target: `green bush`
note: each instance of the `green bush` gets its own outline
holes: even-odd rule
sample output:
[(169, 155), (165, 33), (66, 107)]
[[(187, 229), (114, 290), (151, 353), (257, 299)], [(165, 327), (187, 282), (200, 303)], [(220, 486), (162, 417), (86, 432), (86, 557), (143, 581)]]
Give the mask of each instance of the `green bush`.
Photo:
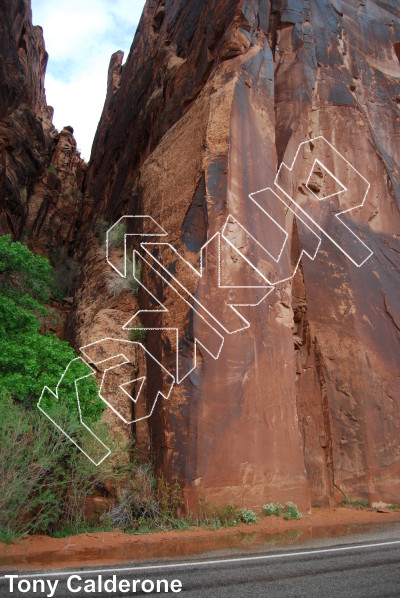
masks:
[(269, 503), (265, 504), (263, 508), (263, 512), (265, 516), (269, 516), (273, 515), (280, 516), (283, 511), (284, 520), (299, 519), (303, 516), (301, 513), (293, 502), (288, 501), (284, 506), (278, 503)]
[(199, 509), (198, 524), (204, 526), (210, 527), (213, 529), (218, 529), (222, 527), (229, 527), (237, 525), (240, 521), (240, 509), (229, 503), (224, 505), (216, 505), (200, 494), (199, 497)]
[(289, 501), (285, 504), (284, 511), (284, 519), (287, 520), (300, 519), (302, 516), (301, 512), (299, 511), (297, 507), (294, 503)]
[(255, 523), (259, 520), (257, 516), (251, 509), (243, 508), (239, 510), (239, 516), (241, 521), (247, 524)]
[(239, 508), (231, 504), (217, 505), (200, 495), (199, 498), (199, 511), (198, 524), (209, 527), (212, 529), (218, 529), (224, 527), (229, 527), (238, 525), (241, 522), (248, 524), (254, 523), (258, 521), (258, 517), (251, 509), (245, 508)]
[[(67, 365), (77, 356), (70, 345), (53, 334), (40, 334), (46, 318), (50, 313), (45, 304), (49, 298), (52, 281), (52, 272), (50, 262), (45, 258), (34, 254), (19, 242), (12, 242), (8, 235), (0, 237), (0, 389), (9, 393), (14, 400), (22, 402), (27, 408), (36, 406), (44, 386), (54, 390)], [(80, 382), (79, 389), (82, 414), (88, 421), (97, 421), (106, 406), (98, 395), (98, 386), (93, 378), (85, 378)], [(72, 412), (77, 412), (76, 407), (75, 378), (87, 375), (88, 368), (81, 362), (76, 362), (65, 378), (65, 384), (71, 388), (71, 392), (65, 394), (67, 403)]]
[(263, 508), (263, 512), (265, 516), (269, 516), (273, 515), (280, 516), (280, 515), (284, 508), (282, 504), (276, 503), (266, 503)]
[[(81, 520), (84, 501), (96, 482), (107, 471), (107, 465), (98, 470), (36, 407), (44, 385), (54, 391), (68, 364), (75, 359), (64, 380), (63, 401), (56, 401), (52, 394), (53, 410), (58, 424), (78, 441), (82, 430), (76, 400), (75, 379), (88, 374), (88, 367), (77, 358), (71, 346), (52, 334), (45, 333), (45, 322), (50, 312), (46, 306), (52, 282), (52, 270), (48, 259), (34, 254), (20, 242), (12, 242), (10, 235), (0, 237), (0, 540), (10, 541), (14, 536), (27, 533), (52, 532), (63, 520), (74, 526)], [(79, 381), (79, 394), (83, 419), (92, 425), (100, 418), (105, 406), (99, 396), (97, 382), (91, 377)], [(110, 445), (106, 430), (101, 426), (95, 433)]]
[(49, 290), (52, 280), (52, 276), (51, 265), (47, 259), (39, 255), (35, 255), (25, 246), (18, 242), (11, 242), (11, 235), (5, 235), (0, 237), (0, 292), (8, 295), (17, 290), (20, 295), (27, 294), (35, 298), (39, 301), (44, 302), (48, 299)]
[[(95, 485), (107, 477), (107, 466), (97, 469), (47, 418), (21, 404), (16, 403), (7, 392), (1, 390), (0, 398), (0, 540), (10, 542), (14, 537), (30, 533), (52, 533), (62, 522), (66, 522), (73, 528), (81, 523), (85, 500)], [(59, 425), (71, 428), (70, 414), (65, 407), (59, 407), (58, 412)], [(104, 428), (100, 425), (95, 431), (109, 442)], [(80, 427), (76, 422), (72, 433), (79, 439)]]
[(152, 467), (148, 464), (139, 464), (134, 462), (130, 467), (126, 481), (119, 490), (117, 498), (110, 510), (101, 517), (103, 523), (114, 528), (118, 527), (129, 533), (147, 533), (155, 531), (163, 531), (173, 529), (187, 529), (193, 522), (189, 519), (184, 519), (180, 516), (183, 504), (182, 491), (178, 482), (171, 484), (162, 477), (156, 480)]

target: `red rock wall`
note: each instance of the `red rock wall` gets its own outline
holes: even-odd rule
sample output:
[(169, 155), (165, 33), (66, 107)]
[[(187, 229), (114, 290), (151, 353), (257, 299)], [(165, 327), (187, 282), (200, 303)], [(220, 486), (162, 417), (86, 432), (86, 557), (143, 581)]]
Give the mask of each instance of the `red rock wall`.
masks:
[(30, 6), (28, 2), (19, 1), (7, 4), (3, 3), (1, 7), (1, 57), (0, 134), (0, 159), (2, 164), (1, 181), (2, 229), (6, 231), (11, 229), (17, 236), (21, 233), (27, 206), (27, 194), (47, 160), (48, 147), (51, 142), (43, 127), (41, 120), (45, 119), (47, 126), (50, 115), (47, 111), (44, 96), (44, 75), (47, 59), (41, 29), (32, 27)]
[[(279, 285), (259, 307), (243, 311), (251, 324), (250, 330), (226, 337), (219, 360), (199, 350), (197, 370), (174, 390), (169, 401), (159, 401), (152, 417), (133, 427), (141, 458), (151, 457), (158, 470), (183, 481), (188, 508), (195, 505), (199, 491), (212, 500), (258, 507), (266, 502), (293, 500), (305, 509), (312, 503), (330, 504), (345, 497), (400, 502), (399, 298), (400, 102), (400, 13), (396, 1), (284, 0), (212, 0), (148, 0), (125, 66), (120, 52), (113, 55), (110, 65), (107, 98), (95, 140), (88, 172), (77, 161), (68, 128), (61, 133), (58, 145), (64, 181), (73, 167), (72, 188), (82, 190), (84, 198), (45, 210), (43, 200), (31, 202), (29, 209), (36, 223), (45, 215), (37, 242), (44, 246), (57, 232), (64, 208), (70, 223), (63, 244), (82, 258), (82, 269), (67, 332), (77, 347), (121, 332), (121, 327), (138, 308), (149, 308), (149, 298), (143, 291), (136, 297), (125, 289), (116, 292), (96, 236), (102, 219), (113, 224), (122, 214), (151, 214), (169, 233), (168, 241), (194, 266), (202, 244), (220, 230), (230, 213), (264, 245), (279, 245), (279, 234), (271, 233), (248, 194), (273, 185), (280, 162), (290, 165), (301, 142), (323, 135), (372, 184), (365, 205), (346, 220), (372, 250), (374, 256), (360, 269), (325, 237), (314, 262), (304, 256), (294, 279)], [(181, 343), (182, 360), (190, 360), (194, 337), (201, 332), (201, 324), (167, 287), (161, 295), (170, 312), (158, 325), (178, 325), (187, 332)], [(294, 222), (292, 212), (280, 209), (279, 217), (290, 238), (282, 258), (294, 268), (306, 241), (302, 227)], [(226, 246), (221, 249), (225, 275), (230, 282), (251, 284), (255, 275), (237, 263), (237, 255)], [(221, 299), (210, 282), (196, 287), (185, 268), (177, 264), (177, 276), (215, 311), (221, 308)], [(147, 333), (146, 346), (166, 365), (174, 359), (170, 333)], [(305, 201), (306, 163), (293, 172), (289, 194), (301, 204)], [(14, 201), (5, 192), (7, 220), (20, 224), (30, 202)], [(280, 278), (273, 261), (263, 258), (262, 267), (274, 278)], [(109, 413), (109, 422), (128, 437), (131, 432)], [(51, 184), (48, 177), (33, 195), (40, 199)], [(159, 374), (148, 360), (146, 376), (154, 382)], [(326, 149), (324, 161), (333, 168), (341, 166)], [(254, 258), (255, 247), (243, 240), (243, 253)], [(349, 185), (355, 182), (347, 171), (335, 173)], [(144, 374), (147, 365), (139, 362), (134, 373)], [(136, 417), (147, 407), (143, 402), (134, 407)], [(144, 272), (144, 283), (153, 284), (150, 276)], [(16, 111), (12, 100), (8, 113)]]
[(30, 2), (25, 0), (2, 3), (0, 10), (0, 72), (1, 80), (0, 105), (0, 229), (3, 233), (10, 232), (18, 239), (24, 239), (33, 247), (49, 255), (53, 262), (60, 262), (73, 256), (75, 238), (80, 225), (83, 200), (83, 183), (87, 167), (77, 151), (72, 127), (66, 127), (58, 134), (52, 123), (53, 109), (46, 103), (44, 83), (48, 55), (46, 51), (41, 27), (33, 27)]
[[(169, 240), (193, 264), (198, 256), (189, 249), (197, 248), (219, 230), (230, 212), (267, 244), (264, 228), (247, 194), (273, 184), (279, 162), (291, 163), (300, 142), (323, 134), (372, 185), (365, 206), (352, 217), (353, 225), (375, 254), (363, 268), (356, 268), (335, 246), (325, 239), (314, 263), (305, 257), (292, 284), (281, 285), (250, 317), (252, 326), (248, 332), (228, 337), (218, 362), (202, 354), (200, 368), (148, 422), (156, 464), (184, 479), (189, 499), (200, 490), (212, 499), (258, 505), (265, 501), (293, 499), (304, 505), (314, 502), (326, 504), (347, 496), (396, 500), (400, 492), (400, 428), (398, 380), (399, 306), (399, 97), (400, 65), (396, 50), (400, 40), (399, 10), (394, 2), (287, 1), (148, 2), (126, 65), (118, 73), (120, 79), (109, 95), (93, 148), (88, 190), (111, 220), (124, 213), (151, 214), (170, 234)], [(285, 223), (291, 235), (292, 257), (299, 251), (299, 237), (290, 220)], [(294, 198), (302, 181), (300, 171), (291, 183)], [(175, 308), (174, 321), (187, 322), (188, 315)], [(158, 356), (168, 361), (168, 351), (162, 348)]]

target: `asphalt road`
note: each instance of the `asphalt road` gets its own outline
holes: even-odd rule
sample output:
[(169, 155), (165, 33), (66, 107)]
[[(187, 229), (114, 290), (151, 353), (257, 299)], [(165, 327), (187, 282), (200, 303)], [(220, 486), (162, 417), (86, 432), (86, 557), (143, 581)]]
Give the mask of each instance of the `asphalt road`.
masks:
[[(148, 591), (151, 587), (151, 582), (147, 583), (144, 591), (139, 583), (134, 593), (131, 586), (130, 592), (85, 592), (83, 588), (88, 579), (96, 580), (99, 574), (104, 582), (116, 575), (119, 580), (151, 580), (164, 579), (170, 583), (174, 580), (181, 580), (183, 589), (180, 593), (173, 593), (169, 585), (169, 595), (181, 595), (193, 598), (259, 598), (373, 598), (400, 598), (400, 530), (398, 525), (386, 531), (365, 535), (310, 542), (287, 549), (273, 549), (262, 552), (184, 560), (178, 563), (169, 561), (120, 567), (106, 567), (88, 570), (34, 574), (12, 571), (20, 576), (17, 581), (26, 580), (21, 589), (25, 590), (34, 579), (50, 580), (52, 584), (59, 579), (58, 585), (54, 593), (55, 598), (102, 596), (119, 597), (156, 594)], [(0, 580), (0, 598), (11, 596), (45, 596), (47, 593), (28, 591), (9, 591), (9, 581), (2, 576)], [(73, 593), (67, 589), (67, 579), (71, 574), (79, 575), (82, 581), (74, 579), (73, 588), (82, 587), (81, 591)]]

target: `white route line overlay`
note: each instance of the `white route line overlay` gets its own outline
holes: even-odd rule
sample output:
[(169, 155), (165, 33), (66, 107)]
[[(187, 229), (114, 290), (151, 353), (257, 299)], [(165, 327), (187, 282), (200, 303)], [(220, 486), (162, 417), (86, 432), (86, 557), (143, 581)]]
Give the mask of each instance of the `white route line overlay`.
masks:
[[(86, 362), (81, 357), (77, 357), (70, 361), (57, 384), (56, 388), (54, 393), (47, 385), (43, 389), (37, 405), (38, 409), (53, 423), (55, 427), (63, 433), (97, 468), (111, 453), (111, 449), (105, 445), (102, 441), (85, 423), (82, 418), (78, 388), (77, 383), (81, 380), (95, 375), (95, 370)], [(75, 388), (79, 418), (82, 425), (92, 436), (96, 440), (102, 445), (107, 452), (101, 460), (97, 462), (92, 459), (83, 449), (61, 426), (57, 424), (41, 406), (41, 401), (42, 403), (44, 393), (47, 391), (59, 402), (59, 387), (63, 380), (71, 364), (76, 361), (80, 361), (91, 370), (91, 373), (80, 377), (74, 380), (74, 384)]]
[[(123, 278), (127, 278), (127, 237), (131, 236), (162, 237), (168, 236), (168, 233), (158, 224), (154, 218), (149, 215), (139, 215), (139, 216), (123, 215), (106, 233), (106, 262)], [(159, 232), (148, 233), (144, 232), (140, 233), (126, 233), (124, 236), (124, 271), (123, 273), (111, 262), (109, 254), (109, 235), (113, 229), (123, 221), (128, 219), (141, 219), (145, 223), (150, 221), (158, 230)]]
[[(263, 555), (248, 557), (240, 557), (229, 559), (224, 559), (175, 563), (170, 564), (150, 565), (109, 569), (92, 569), (72, 571), (64, 571), (54, 572), (23, 575), (24, 578), (50, 577), (61, 577), (76, 574), (85, 575), (94, 573), (101, 574), (117, 574), (123, 572), (128, 572), (171, 569), (196, 567), (234, 563), (253, 562), (289, 558), (346, 552), (398, 545), (400, 545), (400, 539), (392, 541), (357, 545), (345, 546), (316, 550), (309, 550), (286, 553), (279, 553), (268, 555)], [(0, 580), (6, 579), (6, 576), (1, 576)]]
[[(359, 236), (355, 234), (352, 229), (339, 217), (347, 213), (360, 208), (364, 206), (371, 184), (324, 136), (321, 135), (300, 143), (293, 160), (291, 166), (283, 162), (280, 165), (274, 183), (275, 185), (296, 207), (307, 218), (344, 254), (353, 264), (359, 268), (363, 266), (373, 254), (372, 250), (365, 244)], [(279, 184), (278, 181), (283, 168), (292, 173), (302, 146), (315, 142), (322, 139), (337, 155), (339, 155), (346, 163), (367, 185), (366, 191), (361, 203), (336, 214), (335, 217), (368, 251), (369, 255), (359, 264), (304, 210)], [(339, 192), (334, 193), (323, 199), (325, 199), (348, 191), (348, 188), (344, 186), (341, 182), (328, 168), (317, 159), (314, 161), (313, 170), (316, 162), (317, 162), (329, 173), (342, 188)], [(316, 194), (309, 189), (310, 193), (317, 199), (321, 199)], [(308, 190), (308, 184), (313, 171), (312, 169), (306, 185)]]
[[(175, 377), (167, 371), (164, 367), (146, 348), (142, 343), (121, 339), (106, 337), (95, 342), (82, 346), (79, 350), (85, 358), (77, 357), (70, 361), (57, 384), (56, 388), (54, 393), (47, 385), (43, 389), (37, 407), (54, 425), (58, 429), (97, 467), (111, 454), (111, 449), (105, 445), (102, 441), (85, 423), (82, 418), (79, 394), (77, 383), (81, 380), (95, 375), (95, 369), (88, 364), (93, 363), (89, 355), (85, 352), (91, 347), (99, 344), (103, 342), (112, 341), (123, 344), (140, 346), (144, 352), (150, 356), (160, 367), (164, 372), (172, 378), (170, 389), (167, 395), (159, 391), (156, 396), (149, 415), (130, 421), (126, 420), (115, 408), (112, 404), (107, 401), (103, 395), (103, 387), (106, 374), (111, 370), (131, 362), (128, 357), (120, 353), (94, 363), (96, 366), (107, 362), (117, 357), (122, 357), (125, 361), (115, 366), (106, 369), (103, 374), (101, 384), (98, 395), (107, 405), (125, 424), (130, 425), (151, 417), (160, 395), (166, 400), (169, 400), (175, 381)], [(74, 380), (75, 389), (80, 422), (82, 425), (107, 451), (103, 458), (97, 462), (92, 459), (83, 449), (61, 426), (57, 424), (41, 406), (44, 393), (48, 391), (59, 401), (59, 395), (58, 390), (71, 364), (76, 361), (80, 361), (92, 371), (89, 373)], [(123, 392), (135, 403), (138, 399), (146, 378), (145, 376), (136, 380), (142, 380), (139, 390), (135, 398), (134, 398), (122, 387), (134, 381), (125, 382), (119, 386)]]
[[(130, 330), (129, 325), (140, 313), (157, 311), (169, 312), (136, 276), (136, 255), (141, 259), (198, 315), (222, 341), (215, 356), (200, 340), (195, 338), (193, 368), (181, 379), (179, 375), (178, 328), (144, 328), (144, 330), (174, 330), (177, 338), (176, 376), (163, 367), (161, 363), (147, 350), (143, 344), (122, 339), (103, 339), (80, 348), (80, 352), (87, 358), (84, 349), (106, 340), (117, 340), (139, 345), (173, 380), (168, 396), (164, 396), (162, 392), (157, 393), (150, 414), (137, 420), (128, 421), (108, 402), (102, 394), (105, 379), (107, 372), (130, 362), (125, 355), (121, 355), (126, 361), (122, 364), (105, 369), (98, 395), (116, 415), (128, 425), (151, 417), (156, 403), (160, 395), (168, 400), (175, 383), (180, 384), (197, 366), (197, 347), (201, 346), (215, 361), (219, 358), (225, 339), (199, 312), (199, 308), (203, 309), (226, 334), (234, 334), (250, 327), (249, 323), (235, 307), (256, 307), (281, 283), (293, 278), (304, 254), (314, 261), (320, 247), (321, 239), (291, 207), (269, 187), (248, 195), (249, 199), (284, 233), (285, 239), (277, 259), (246, 230), (232, 215), (228, 216), (223, 228), (204, 244), (200, 251), (200, 270), (195, 269), (170, 243), (140, 243), (141, 249), (161, 267), (164, 273), (168, 272), (167, 268), (149, 251), (148, 246), (168, 246), (179, 258), (185, 262), (200, 279), (204, 276), (203, 254), (207, 246), (217, 239), (218, 255), (218, 289), (265, 289), (265, 295), (256, 303), (226, 303), (244, 323), (243, 327), (231, 332), (199, 301), (190, 293), (172, 273), (167, 274), (186, 292), (193, 301), (193, 306), (179, 293), (176, 287), (167, 280), (138, 252), (134, 251), (132, 261), (134, 278), (153, 298), (160, 307), (147, 310), (140, 310), (123, 326), (122, 330)], [(309, 220), (357, 267), (361, 267), (373, 254), (366, 244), (340, 219), (341, 215), (363, 206), (371, 185), (348, 160), (330, 143), (322, 135), (299, 144), (291, 166), (281, 162), (274, 184), (302, 213)], [(322, 139), (367, 185), (365, 193), (361, 203), (335, 215), (342, 225), (368, 250), (369, 254), (359, 265), (308, 214), (277, 182), (282, 169), (292, 172), (302, 146)], [(265, 190), (271, 191), (311, 232), (318, 239), (318, 245), (313, 254), (303, 249), (292, 275), (280, 281), (273, 283), (224, 235), (230, 219), (244, 230), (275, 262), (279, 263), (289, 235), (270, 214), (256, 201), (255, 196)], [(165, 237), (169, 235), (151, 215), (124, 215), (106, 232), (106, 262), (122, 277), (127, 278), (127, 236), (152, 237)], [(221, 236), (228, 245), (245, 260), (266, 283), (266, 286), (227, 286), (221, 284)], [(119, 270), (110, 260), (109, 233), (123, 221), (128, 219), (141, 220), (143, 224), (143, 233), (124, 233), (124, 271)], [(83, 426), (107, 451), (106, 455), (97, 463), (47, 414), (41, 406), (44, 393), (48, 391), (59, 401), (58, 389), (71, 363), (80, 359), (92, 371), (85, 378), (95, 374), (94, 369), (79, 356), (70, 362), (61, 377), (54, 392), (45, 385), (36, 407), (93, 463), (98, 467), (112, 452), (91, 430), (82, 420), (77, 383), (81, 378), (74, 381), (80, 421)], [(341, 182), (319, 159), (315, 159), (306, 186), (314, 197), (319, 198), (307, 187), (317, 162), (343, 189), (324, 198), (325, 199), (349, 191)], [(141, 384), (136, 397), (132, 397), (123, 387), (134, 381), (122, 383), (119, 387), (133, 402), (137, 402), (144, 383), (144, 378), (139, 380)], [(97, 363), (104, 363), (107, 359)]]
[[(222, 229), (222, 237), (229, 245), (236, 252), (266, 281), (268, 285), (272, 285), (271, 291), (283, 283), (288, 281), (294, 278), (303, 257), (305, 254), (310, 260), (314, 261), (321, 246), (322, 240), (296, 212), (293, 208), (289, 205), (269, 187), (256, 191), (248, 195), (250, 199), (279, 229), (285, 233), (285, 240), (282, 245), (279, 255), (277, 259), (231, 214), (229, 214)], [(244, 253), (234, 245), (226, 234), (226, 230), (229, 224), (233, 223), (245, 231), (249, 238), (265, 251), (278, 265), (288, 241), (289, 235), (281, 226), (263, 207), (256, 199), (256, 196), (265, 191), (270, 191), (284, 206), (290, 212), (303, 224), (318, 241), (318, 245), (313, 254), (306, 249), (302, 248), (292, 275), (285, 278), (280, 279), (274, 282), (270, 281), (249, 259)]]
[[(195, 338), (194, 343), (193, 367), (181, 379), (179, 371), (179, 354), (178, 345), (179, 339), (178, 334), (179, 330), (173, 327), (165, 328), (143, 327), (143, 330), (150, 331), (175, 331), (177, 343), (176, 360), (176, 375), (172, 374), (155, 358), (143, 347), (159, 365), (171, 375), (179, 386), (197, 367), (197, 347), (200, 346), (216, 361), (219, 357), (224, 344), (224, 337), (210, 324), (205, 320), (204, 316), (200, 313), (180, 294), (176, 288), (159, 273), (153, 267), (146, 259), (136, 251), (133, 251), (133, 259), (134, 277), (138, 284), (144, 288), (148, 293), (158, 304), (163, 309), (145, 310), (138, 310), (121, 329), (126, 330), (131, 330), (136, 328), (129, 327), (130, 323), (141, 313), (162, 312), (168, 313), (168, 310), (136, 276), (135, 270), (136, 264), (136, 255), (152, 270), (161, 278), (164, 284), (172, 289), (181, 299), (185, 303), (210, 327), (221, 340), (221, 344), (217, 353), (213, 354), (199, 339)], [(188, 295), (193, 299), (192, 295), (187, 291)], [(164, 272), (168, 271), (164, 267)], [(146, 249), (146, 253), (150, 254)]]
[[(198, 310), (197, 305), (209, 315), (223, 330), (227, 334), (234, 334), (250, 328), (250, 322), (234, 307), (258, 307), (275, 288), (268, 281), (266, 285), (251, 286), (225, 285), (221, 285), (221, 245), (220, 241), (221, 237), (218, 231), (204, 244), (200, 251), (200, 261), (199, 270), (195, 269), (170, 243), (141, 243), (141, 248), (162, 268), (164, 273), (168, 274), (184, 291), (193, 302), (192, 308), (204, 321), (204, 318)], [(148, 247), (166, 246), (176, 255), (177, 259), (181, 259), (193, 272), (200, 280), (204, 278), (205, 268), (203, 259), (203, 255), (208, 245), (217, 239), (218, 257), (218, 272), (217, 277), (219, 289), (243, 289), (250, 290), (254, 289), (266, 291), (263, 297), (255, 303), (225, 303), (244, 323), (243, 327), (233, 331), (229, 331), (220, 320), (215, 317), (213, 313), (208, 310), (205, 304), (187, 290), (177, 277), (172, 274), (167, 270), (166, 266), (149, 251)], [(267, 278), (249, 260), (245, 258), (252, 268), (265, 280)], [(183, 300), (188, 303), (182, 296), (174, 286), (168, 283)], [(233, 246), (231, 247), (241, 256), (240, 252)], [(157, 274), (164, 280), (163, 275)], [(217, 332), (214, 327), (209, 325)], [(152, 268), (156, 273), (156, 269)], [(145, 287), (148, 292), (150, 291)]]
[[(150, 353), (142, 343), (136, 341), (107, 337), (84, 346), (80, 347), (80, 351), (84, 356), (88, 363), (92, 363), (96, 366), (106, 363), (111, 360), (120, 357), (125, 360), (117, 365), (105, 369), (99, 391), (99, 396), (107, 405), (125, 424), (130, 425), (151, 417), (159, 397), (162, 396), (165, 400), (169, 400), (173, 388), (176, 381), (174, 376)], [(103, 395), (103, 391), (104, 383), (107, 372), (127, 364), (131, 363), (130, 359), (123, 353), (119, 353), (96, 362), (93, 362), (90, 356), (87, 352), (89, 348), (106, 342), (108, 341), (134, 346), (132, 345), (140, 346), (142, 350), (154, 360), (160, 367), (163, 372), (172, 378), (170, 387), (168, 394), (158, 391), (151, 409), (150, 414), (134, 420), (129, 421), (124, 418), (113, 405), (106, 400)], [(122, 383), (119, 387), (132, 401), (136, 403), (142, 389), (144, 382), (148, 377), (144, 376), (135, 380)], [(138, 393), (135, 399), (122, 387), (141, 378), (143, 379)]]

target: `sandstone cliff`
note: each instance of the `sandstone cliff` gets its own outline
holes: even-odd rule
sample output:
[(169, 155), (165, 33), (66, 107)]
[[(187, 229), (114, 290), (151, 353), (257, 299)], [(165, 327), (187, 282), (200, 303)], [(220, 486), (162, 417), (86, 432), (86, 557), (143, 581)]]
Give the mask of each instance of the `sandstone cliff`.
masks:
[(57, 271), (57, 280), (64, 295), (73, 292), (78, 271), (74, 258), (74, 242), (79, 229), (83, 200), (83, 184), (87, 167), (77, 151), (72, 127), (67, 126), (58, 134), (52, 123), (53, 109), (46, 103), (44, 83), (48, 56), (46, 52), (41, 27), (33, 26), (29, 0), (19, 0), (11, 3), (2, 3), (0, 10), (1, 85), (0, 106), (0, 227), (2, 234), (11, 232), (15, 238), (25, 240), (34, 248), (49, 256)]
[[(195, 504), (199, 492), (213, 500), (257, 507), (268, 501), (295, 500), (303, 509), (312, 503), (331, 504), (346, 497), (399, 502), (400, 488), (400, 335), (399, 259), (400, 251), (400, 13), (396, 0), (220, 0), (148, 0), (127, 61), (122, 67), (122, 53), (115, 53), (110, 63), (107, 99), (94, 143), (82, 201), (59, 208), (47, 207), (41, 245), (46, 246), (65, 207), (70, 222), (65, 245), (79, 254), (83, 267), (66, 333), (77, 347), (110, 336), (128, 338), (122, 327), (137, 309), (152, 308), (148, 293), (114, 285), (98, 240), (102, 229), (125, 215), (151, 215), (168, 233), (167, 239), (192, 266), (197, 267), (200, 247), (223, 229), (229, 214), (234, 222), (227, 230), (232, 243), (220, 245), (223, 273), (230, 286), (262, 284), (240, 255), (259, 267), (271, 282), (282, 279), (275, 259), (258, 253), (258, 244), (278, 250), (283, 232), (289, 237), (281, 259), (296, 272), (294, 278), (279, 284), (256, 309), (241, 308), (251, 327), (237, 334), (221, 334), (225, 341), (218, 360), (198, 348), (197, 369), (174, 388), (168, 401), (159, 400), (151, 418), (141, 421), (133, 429), (141, 456), (151, 456), (158, 470), (183, 482), (188, 507)], [(275, 181), (279, 164), (291, 165), (301, 143), (322, 136), (333, 145), (353, 168), (344, 164), (326, 144), (317, 156), (355, 196), (330, 203), (330, 215), (358, 205), (363, 184), (356, 171), (371, 184), (364, 205), (345, 216), (345, 221), (374, 254), (359, 268), (325, 234), (314, 261), (301, 253), (309, 247), (311, 230), (303, 226), (299, 211), (281, 203), (275, 214), (282, 228), (272, 227), (249, 194), (268, 187), (278, 192)], [(318, 164), (307, 181), (319, 143), (308, 144), (303, 162), (281, 181), (297, 204), (319, 213), (322, 198), (336, 191)], [(194, 340), (203, 334), (203, 324), (166, 284), (157, 291), (170, 313), (158, 317), (157, 327), (180, 327), (180, 361), (191, 362)], [(218, 314), (227, 297), (216, 292), (211, 280), (219, 255), (209, 252), (210, 278), (199, 284), (182, 261), (168, 262), (170, 269), (210, 311)], [(163, 365), (175, 360), (172, 333), (147, 332), (145, 345)], [(20, 223), (30, 204), (6, 191), (8, 221)], [(160, 372), (149, 359), (134, 364), (131, 379), (145, 373), (156, 385)], [(17, 110), (11, 79), (3, 123)], [(42, 93), (25, 101), (36, 118), (44, 107)], [(40, 214), (42, 191), (35, 194), (31, 213)], [(145, 285), (153, 289), (157, 276), (143, 270)], [(147, 409), (143, 399), (133, 408), (136, 419)], [(83, 181), (84, 166), (74, 166), (74, 181)], [(45, 159), (33, 170), (35, 183), (42, 175)], [(108, 420), (129, 434), (118, 418), (108, 413)], [(152, 384), (147, 383), (147, 406), (151, 403)], [(18, 20), (7, 11), (12, 31)], [(25, 62), (16, 59), (14, 43), (14, 60), (20, 72)], [(53, 144), (44, 133), (43, 149)], [(253, 235), (242, 234), (235, 221)], [(130, 410), (119, 398), (118, 409)], [(58, 143), (69, 137), (65, 129)]]

